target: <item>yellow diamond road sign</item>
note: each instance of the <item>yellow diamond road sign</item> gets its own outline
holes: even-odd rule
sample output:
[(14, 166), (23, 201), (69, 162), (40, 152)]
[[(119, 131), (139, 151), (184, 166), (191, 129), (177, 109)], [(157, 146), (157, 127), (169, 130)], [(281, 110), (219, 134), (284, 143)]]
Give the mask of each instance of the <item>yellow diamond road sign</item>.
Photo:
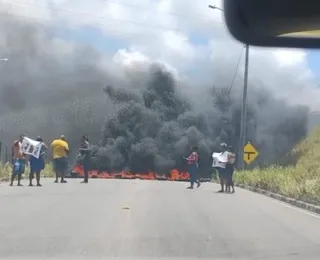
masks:
[(258, 157), (259, 153), (254, 146), (250, 143), (249, 142), (246, 146), (245, 144), (243, 158), (246, 163), (249, 164), (251, 163)]

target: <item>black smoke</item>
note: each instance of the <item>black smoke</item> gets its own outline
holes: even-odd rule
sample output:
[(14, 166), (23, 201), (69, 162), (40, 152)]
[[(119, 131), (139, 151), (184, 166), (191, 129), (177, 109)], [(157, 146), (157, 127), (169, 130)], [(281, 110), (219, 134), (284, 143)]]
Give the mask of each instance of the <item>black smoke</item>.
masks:
[[(146, 78), (150, 79), (146, 84), (137, 88), (128, 89), (109, 85), (105, 88), (105, 92), (110, 100), (116, 105), (117, 111), (105, 123), (101, 145), (95, 152), (94, 161), (102, 169), (112, 171), (120, 171), (124, 169), (133, 172), (140, 172), (155, 171), (159, 173), (168, 173), (172, 168), (185, 169), (185, 162), (182, 158), (188, 154), (193, 146), (198, 146), (199, 150), (201, 171), (203, 176), (209, 174), (211, 165), (211, 155), (213, 151), (218, 151), (220, 142), (226, 142), (234, 147), (235, 151), (239, 149), (240, 119), (241, 110), (240, 101), (240, 93), (234, 91), (230, 96), (227, 89), (214, 86), (205, 90), (205, 94), (210, 99), (204, 99), (201, 105), (195, 105), (191, 95), (186, 96), (177, 90), (177, 82), (171, 74), (158, 64), (152, 64), (146, 74)], [(304, 107), (288, 105), (282, 100), (277, 100), (269, 91), (252, 86), (249, 97), (247, 126), (248, 124), (248, 133), (247, 140), (253, 143), (260, 152), (260, 156), (255, 164), (262, 166), (277, 162), (306, 134), (307, 116), (308, 110)]]

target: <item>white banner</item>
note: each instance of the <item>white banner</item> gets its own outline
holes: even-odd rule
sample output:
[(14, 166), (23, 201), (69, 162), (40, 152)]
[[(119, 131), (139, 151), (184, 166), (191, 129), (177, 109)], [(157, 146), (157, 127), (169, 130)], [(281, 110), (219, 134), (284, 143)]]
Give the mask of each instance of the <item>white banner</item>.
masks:
[(220, 167), (225, 168), (225, 166), (228, 161), (228, 152), (223, 152), (225, 153), (213, 153), (212, 156), (213, 160), (212, 167)]
[(39, 158), (41, 150), (42, 144), (43, 143), (34, 140), (27, 137), (24, 137), (23, 142), (22, 140), (21, 152), (26, 153), (24, 154), (35, 156), (33, 157)]

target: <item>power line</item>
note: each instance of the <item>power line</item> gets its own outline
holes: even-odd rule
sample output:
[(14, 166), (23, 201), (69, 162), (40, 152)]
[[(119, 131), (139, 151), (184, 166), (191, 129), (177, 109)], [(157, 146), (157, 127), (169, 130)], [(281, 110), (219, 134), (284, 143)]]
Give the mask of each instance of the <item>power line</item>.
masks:
[(241, 60), (243, 52), (243, 48), (241, 48), (241, 51), (239, 56), (238, 61), (234, 75), (228, 90), (228, 94), (230, 97), (231, 90), (232, 90), (235, 79), (238, 73), (239, 67)]
[[(31, 23), (36, 25), (50, 27), (57, 26), (57, 24), (52, 25), (52, 20), (40, 18), (31, 18), (26, 16), (15, 14), (11, 14), (7, 13), (5, 14), (1, 14), (2, 17), (7, 16), (14, 18), (17, 21), (27, 21)], [(98, 27), (96, 26), (90, 26), (93, 28), (100, 29), (104, 29), (102, 28), (108, 29), (109, 34), (118, 35), (130, 36), (128, 35), (136, 36), (158, 37), (158, 34), (150, 34), (141, 32), (125, 32), (117, 30), (110, 30), (110, 28), (103, 26)], [(72, 26), (80, 29), (82, 27), (80, 26)]]
[[(167, 28), (159, 25), (155, 25), (144, 23), (127, 20), (116, 18), (106, 17), (102, 17), (98, 18), (94, 15), (89, 13), (77, 12), (73, 10), (66, 9), (53, 7), (52, 6), (44, 5), (29, 3), (23, 1), (13, 0), (6, 0), (6, 1), (18, 4), (36, 7), (37, 8), (41, 8), (50, 10), (54, 11), (67, 12), (74, 13), (78, 15), (84, 16), (86, 17), (97, 18), (97, 20), (112, 20), (117, 22), (126, 23), (128, 24), (146, 27), (159, 29), (165, 31), (173, 31), (180, 32), (181, 30), (177, 28)], [(106, 25), (104, 24), (102, 23), (102, 25)], [(218, 23), (220, 22), (215, 22)]]
[[(31, 18), (30, 17), (19, 14), (7, 13), (1, 13), (2, 17), (7, 16), (13, 17), (16, 21), (28, 21), (28, 22), (39, 26), (54, 27), (60, 27), (62, 26), (58, 23), (52, 24), (53, 20), (52, 19), (36, 18), (35, 17)], [(92, 25), (89, 27), (101, 30), (102, 29), (106, 29), (109, 35), (117, 35), (126, 37), (127, 36), (138, 36), (151, 37), (156, 38), (154, 37), (159, 37), (159, 34), (155, 33), (135, 32), (128, 32), (118, 30), (110, 29), (110, 27), (105, 26), (102, 24), (98, 24), (101, 26), (94, 26)], [(79, 29), (83, 28), (79, 25), (72, 25), (72, 27), (74, 27), (78, 29)]]

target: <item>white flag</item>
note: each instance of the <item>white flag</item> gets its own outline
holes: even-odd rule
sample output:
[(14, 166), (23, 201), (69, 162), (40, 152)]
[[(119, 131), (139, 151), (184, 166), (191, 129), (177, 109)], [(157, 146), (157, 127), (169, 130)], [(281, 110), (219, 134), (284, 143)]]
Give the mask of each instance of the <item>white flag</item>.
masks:
[(36, 141), (25, 136), (22, 142), (21, 151), (22, 152), (26, 154), (34, 156), (35, 158), (39, 158), (42, 145), (42, 143), (38, 141)]

